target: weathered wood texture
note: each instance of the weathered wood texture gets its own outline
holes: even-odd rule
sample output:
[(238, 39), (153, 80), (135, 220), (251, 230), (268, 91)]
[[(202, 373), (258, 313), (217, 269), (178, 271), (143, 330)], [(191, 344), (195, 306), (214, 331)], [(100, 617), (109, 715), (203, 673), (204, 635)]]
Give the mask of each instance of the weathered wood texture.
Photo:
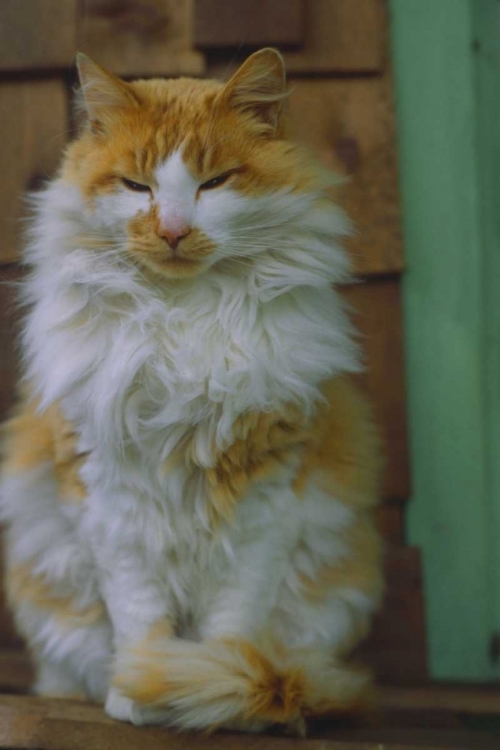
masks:
[(22, 273), (14, 266), (10, 267), (0, 267), (0, 424), (5, 419), (14, 399), (15, 382), (17, 373), (17, 355), (15, 343), (15, 337), (17, 330), (18, 307), (16, 303), (16, 289)]
[(78, 47), (104, 66), (123, 76), (181, 75), (201, 75), (204, 71), (204, 58), (192, 48), (192, 0), (126, 0), (119, 2), (112, 0), (83, 0), (78, 28)]
[(385, 0), (307, 0), (304, 4), (305, 16), (305, 38), (303, 48), (299, 51), (284, 54), (288, 70), (292, 72), (303, 73), (372, 73), (381, 71), (387, 59), (386, 49), (387, 24)]
[(404, 544), (406, 540), (405, 535), (404, 508), (399, 500), (393, 501), (387, 500), (378, 507), (375, 514), (377, 526), (385, 541), (390, 544), (398, 546)]
[(67, 125), (67, 95), (63, 81), (57, 78), (47, 80), (0, 82), (0, 129), (3, 141), (0, 187), (0, 203), (2, 207), (0, 218), (0, 263), (9, 262), (18, 258), (21, 229), (20, 217), (24, 214), (23, 197), (25, 191), (52, 175), (60, 157), (61, 151), (66, 141)]
[(247, 46), (260, 47), (268, 45), (279, 46), (297, 46), (303, 42), (305, 33), (303, 0), (238, 0), (238, 2), (227, 2), (227, 0), (194, 0), (194, 45), (203, 49)]
[(76, 50), (77, 0), (0, 0), (0, 72), (11, 71), (28, 71), (68, 67), (72, 63)]
[[(335, 721), (316, 722), (310, 726), (308, 738), (300, 740), (267, 735), (257, 736), (230, 733), (202, 734), (198, 733), (180, 734), (156, 727), (136, 727), (108, 719), (99, 707), (72, 701), (9, 695), (0, 697), (0, 747), (12, 750), (135, 750), (146, 746), (150, 750), (187, 750), (193, 746), (202, 750), (288, 750), (296, 746), (303, 750), (414, 750), (445, 750), (498, 750), (498, 737), (491, 731), (477, 731), (467, 728), (467, 722), (453, 711), (436, 711), (431, 701), (440, 697), (438, 689), (428, 693), (429, 699), (422, 710), (393, 710), (390, 699), (387, 706), (384, 694), (380, 696), (381, 714), (372, 727), (344, 726)], [(476, 690), (475, 700), (479, 702), (486, 691)]]
[(360, 334), (359, 341), (365, 352), (366, 368), (359, 380), (371, 397), (376, 419), (380, 426), (385, 445), (387, 462), (385, 470), (384, 495), (389, 498), (398, 498), (403, 501), (408, 498), (410, 492), (405, 383), (399, 278), (395, 276), (374, 279), (343, 288), (343, 295), (352, 309), (352, 318)]
[(389, 547), (386, 552), (386, 592), (382, 609), (375, 619), (372, 631), (367, 642), (361, 647), (360, 652), (381, 682), (412, 683), (425, 681), (427, 675), (425, 625), (423, 592), (419, 551), (412, 547)]
[(347, 179), (336, 190), (339, 201), (354, 222), (356, 234), (349, 243), (355, 270), (360, 273), (375, 274), (399, 271), (403, 266), (394, 117), (390, 78), (386, 75), (378, 78), (292, 80), (289, 106), (291, 134), (300, 142), (310, 147), (327, 167)]
[(0, 703), (2, 699), (1, 694), (29, 694), (33, 685), (34, 677), (34, 673), (31, 660), (26, 651), (17, 645), (13, 647), (2, 644), (0, 648)]
[[(16, 293), (16, 285), (21, 277), (20, 271), (14, 266), (0, 266), (0, 425), (8, 415), (14, 401), (15, 384), (18, 367), (18, 359), (14, 341), (17, 328), (18, 309), (15, 301)], [(15, 632), (11, 616), (7, 610), (3, 580), (2, 540), (0, 531), (0, 649), (19, 647), (23, 644)], [(0, 675), (5, 673), (0, 660)], [(0, 690), (3, 688), (0, 680)], [(12, 685), (8, 688), (12, 690)]]
[(479, 716), (483, 715), (500, 716), (500, 689), (498, 683), (492, 683), (480, 686), (476, 683), (451, 683), (441, 682), (437, 683), (424, 683), (413, 686), (384, 686), (379, 688), (380, 700), (384, 707), (391, 710), (398, 710), (409, 709), (421, 711), (431, 709), (454, 712)]

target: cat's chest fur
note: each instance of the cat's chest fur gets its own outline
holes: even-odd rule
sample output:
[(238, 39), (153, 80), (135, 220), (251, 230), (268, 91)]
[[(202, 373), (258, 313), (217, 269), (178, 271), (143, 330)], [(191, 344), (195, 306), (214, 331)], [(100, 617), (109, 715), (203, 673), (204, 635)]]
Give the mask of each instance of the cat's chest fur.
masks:
[(32, 378), (40, 389), (43, 404), (61, 400), (68, 417), (76, 423), (90, 444), (118, 457), (125, 451), (146, 455), (149, 467), (162, 464), (187, 431), (194, 431), (194, 449), (199, 465), (210, 465), (212, 447), (229, 445), (235, 419), (245, 411), (278, 409), (288, 402), (301, 402), (308, 408), (318, 395), (317, 386), (321, 380), (344, 368), (351, 353), (338, 346), (338, 327), (333, 324), (342, 313), (335, 309), (329, 289), (300, 288), (264, 302), (247, 291), (243, 279), (215, 276), (165, 290), (150, 290), (118, 272), (103, 285), (74, 283), (66, 267), (35, 277), (31, 284), (46, 285), (29, 317), (26, 334)]
[[(209, 462), (208, 443), (215, 440), (219, 445), (228, 444), (235, 419), (246, 410), (274, 408), (286, 399), (286, 394), (280, 392), (280, 382), (293, 373), (285, 355), (286, 343), (274, 329), (276, 321), (272, 313), (259, 311), (258, 302), (241, 294), (236, 315), (226, 309), (230, 293), (227, 289), (224, 295), (208, 290), (204, 295), (196, 293), (184, 300), (163, 298), (123, 303), (124, 309), (110, 314), (97, 310), (85, 316), (82, 325), (69, 325), (65, 333), (61, 328), (62, 347), (72, 354), (64, 363), (60, 357), (59, 379), (68, 378), (63, 402), (70, 418), (90, 431), (96, 444), (116, 446), (117, 450), (134, 447), (138, 452), (156, 450), (160, 459), (165, 461), (184, 431), (198, 429), (197, 454), (201, 464)], [(280, 355), (269, 341), (270, 337), (279, 337)], [(202, 437), (203, 424), (208, 432)]]

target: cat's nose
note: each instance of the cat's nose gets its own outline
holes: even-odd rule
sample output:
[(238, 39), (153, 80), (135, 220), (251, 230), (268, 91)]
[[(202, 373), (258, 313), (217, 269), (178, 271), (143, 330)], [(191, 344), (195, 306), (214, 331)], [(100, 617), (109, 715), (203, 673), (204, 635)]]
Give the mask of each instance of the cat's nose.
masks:
[(181, 239), (187, 236), (191, 232), (191, 227), (185, 226), (177, 226), (174, 228), (166, 228), (162, 227), (159, 231), (159, 236), (166, 240), (166, 241), (172, 249), (176, 249)]

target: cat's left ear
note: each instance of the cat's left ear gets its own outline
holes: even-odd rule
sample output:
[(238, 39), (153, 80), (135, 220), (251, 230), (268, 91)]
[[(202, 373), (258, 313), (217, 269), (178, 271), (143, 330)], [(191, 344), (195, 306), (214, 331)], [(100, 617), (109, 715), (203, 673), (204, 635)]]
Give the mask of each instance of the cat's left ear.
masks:
[(237, 71), (225, 86), (220, 95), (222, 100), (229, 106), (249, 113), (256, 117), (269, 130), (275, 131), (278, 129), (283, 101), (287, 97), (285, 68), (283, 59), (279, 52), (272, 48), (264, 48), (250, 56)]

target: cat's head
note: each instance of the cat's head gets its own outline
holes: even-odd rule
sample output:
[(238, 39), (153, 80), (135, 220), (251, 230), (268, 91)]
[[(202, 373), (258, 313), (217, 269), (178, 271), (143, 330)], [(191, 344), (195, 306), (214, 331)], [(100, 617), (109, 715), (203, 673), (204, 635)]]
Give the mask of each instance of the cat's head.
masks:
[(315, 173), (300, 150), (282, 137), (281, 109), (287, 93), (283, 61), (277, 50), (265, 49), (252, 55), (226, 84), (210, 80), (180, 79), (140, 80), (126, 83), (80, 54), (78, 61), (86, 121), (82, 134), (69, 148), (62, 176), (79, 187), (94, 228), (109, 235), (135, 262), (171, 278), (191, 277), (229, 258), (240, 260), (271, 249), (316, 181)]

